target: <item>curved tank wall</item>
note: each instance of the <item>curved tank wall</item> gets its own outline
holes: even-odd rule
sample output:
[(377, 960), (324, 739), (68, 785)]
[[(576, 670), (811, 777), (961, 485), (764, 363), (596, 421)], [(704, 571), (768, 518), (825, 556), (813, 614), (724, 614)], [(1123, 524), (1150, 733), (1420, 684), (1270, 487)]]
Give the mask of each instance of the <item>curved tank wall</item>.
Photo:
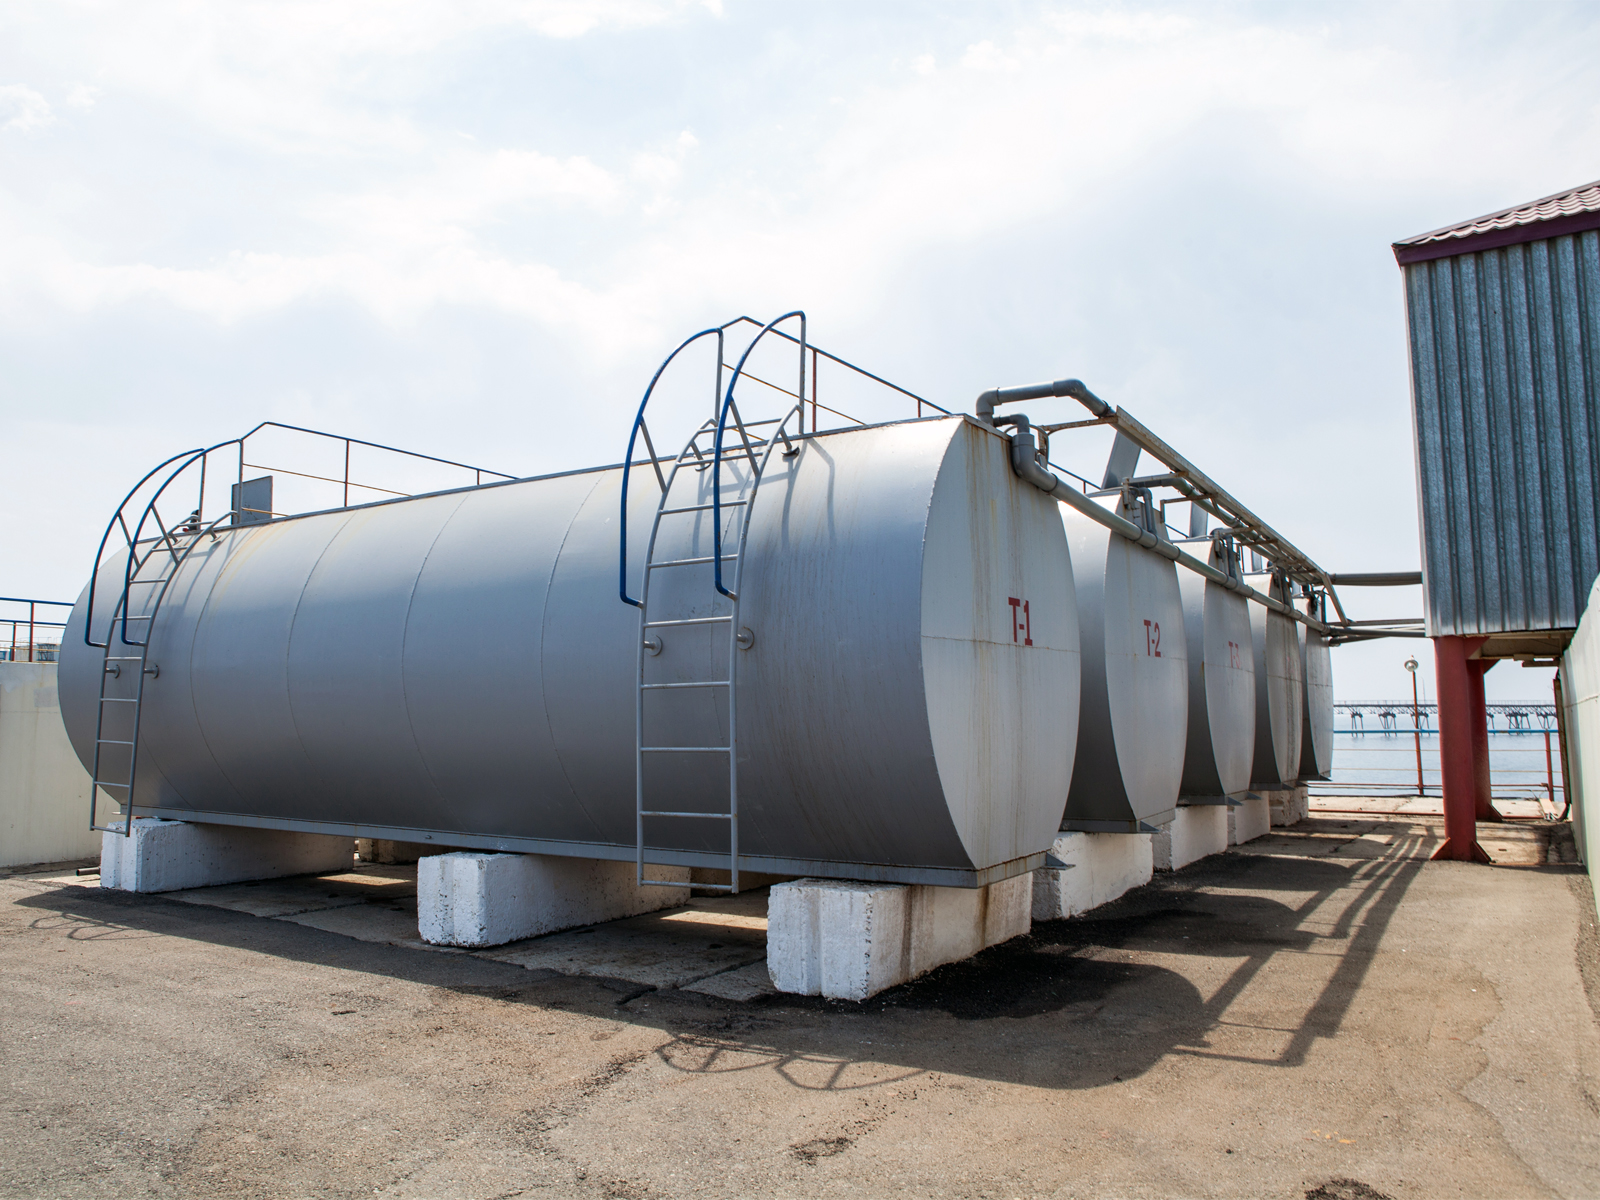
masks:
[[(1188, 654), (1188, 728), (1180, 794), (1189, 797), (1221, 797), (1248, 789), (1255, 746), (1255, 673), (1248, 600), (1221, 585), (1186, 570), (1178, 573), (1183, 603)], [(1222, 571), (1228, 570), (1227, 554), (1214, 542), (1205, 562)]]
[[(1302, 662), (1296, 621), (1261, 604), (1249, 605), (1256, 680), (1255, 746), (1250, 787), (1274, 789), (1293, 786), (1299, 774), (1303, 713)], [(1262, 574), (1248, 580), (1256, 590), (1288, 604), (1288, 594), (1282, 583)]]
[(1334, 742), (1335, 717), (1330, 648), (1325, 640), (1313, 631), (1301, 627), (1300, 640), (1303, 689), (1302, 714), (1301, 759), (1298, 774), (1301, 779), (1328, 780), (1331, 776)]
[(1082, 688), (1077, 735), (1076, 762), (1063, 818), (1063, 829), (1134, 832), (1142, 820), (1165, 820), (1175, 807), (1184, 763), (1188, 697), (1188, 666), (1183, 608), (1175, 564), (1108, 531), (1104, 527), (1062, 505), (1076, 584), (1082, 649)]
[[(172, 585), (155, 627), (141, 733), (136, 810), (175, 817), (390, 836), (437, 843), (618, 858), (633, 857), (638, 612), (617, 599), (619, 469), (602, 469), (377, 504), (229, 530), (196, 550)], [(1079, 639), (1071, 566), (1055, 503), (1013, 478), (1003, 438), (959, 416), (805, 438), (796, 459), (773, 458), (753, 508), (740, 623), (755, 633), (739, 664), (741, 864), (753, 869), (973, 885), (1020, 870), (1052, 841), (1073, 762)], [(62, 713), (80, 756), (89, 761), (102, 652), (84, 646), (81, 597), (63, 646)], [(693, 629), (668, 632), (653, 678), (707, 679), (726, 672), (727, 640)], [(645, 714), (649, 735), (726, 739), (726, 701), (674, 691), (683, 703)], [(652, 830), (653, 861), (726, 864), (726, 840), (698, 821), (674, 821)], [(707, 766), (652, 778), (652, 798), (703, 810), (726, 809), (726, 759), (719, 772)], [(665, 526), (657, 559), (710, 553), (709, 513)], [(629, 497), (635, 581), (658, 491), (640, 472)], [(686, 605), (712, 603), (709, 567), (664, 570)], [(104, 572), (96, 623), (115, 601)]]

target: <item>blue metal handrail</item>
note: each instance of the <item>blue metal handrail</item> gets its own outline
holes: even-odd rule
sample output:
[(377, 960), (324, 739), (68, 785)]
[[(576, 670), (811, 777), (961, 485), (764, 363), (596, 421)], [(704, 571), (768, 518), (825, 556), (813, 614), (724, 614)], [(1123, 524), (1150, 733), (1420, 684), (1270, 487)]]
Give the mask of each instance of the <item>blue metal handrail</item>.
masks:
[[(756, 342), (769, 333), (801, 347), (801, 387), (793, 394), (798, 400), (804, 393), (804, 355), (810, 353), (813, 361), (813, 389), (809, 400), (813, 408), (813, 434), (816, 430), (815, 410), (821, 408), (858, 424), (863, 422), (817, 402), (815, 385), (816, 361), (821, 357), (917, 402), (919, 419), (924, 406), (946, 417), (952, 411), (804, 340), (804, 325), (800, 339), (774, 326), (790, 317), (804, 313), (791, 312), (766, 325), (744, 314), (718, 326), (707, 328), (684, 340), (658, 367), (646, 389), (632, 426), (623, 465), (619, 527), (619, 599), (633, 607), (642, 607), (640, 602), (629, 595), (627, 586), (628, 570), (627, 544), (628, 508), (632, 467), (638, 440), (642, 434), (659, 482), (665, 487), (659, 460), (645, 422), (645, 412), (666, 369), (682, 351), (700, 339), (715, 334), (718, 338), (717, 373), (714, 402), (718, 415), (718, 444), (714, 467), (720, 462), (720, 442), (727, 403), (732, 398), (732, 381), (725, 398), (720, 378), (726, 364), (722, 355), (726, 330), (742, 324), (758, 326), (760, 330), (741, 358), (739, 373), (766, 383), (742, 368)], [(720, 561), (715, 568), (718, 589), (723, 595)], [(720, 553), (720, 505), (718, 505), (717, 541)], [(799, 436), (804, 436), (804, 414), (802, 409)]]
[(664, 492), (666, 485), (662, 477), (657, 456), (645, 425), (645, 412), (658, 382), (668, 367), (683, 350), (700, 339), (713, 334), (717, 336), (717, 380), (713, 397), (719, 400), (721, 395), (720, 377), (723, 360), (722, 350), (725, 329), (750, 318), (741, 317), (722, 325), (705, 329), (684, 340), (658, 367), (645, 391), (633, 423), (623, 464), (619, 526), (620, 542), (619, 569), (619, 595), (623, 602), (635, 607), (642, 607), (641, 601), (629, 597), (627, 589), (627, 524), (630, 475), (638, 435), (643, 432), (653, 465)]
[[(778, 317), (763, 327), (743, 352), (731, 376), (719, 414), (715, 436), (712, 468), (713, 522), (713, 571), (716, 591), (732, 599), (735, 595), (724, 586), (722, 575), (722, 530), (720, 504), (720, 470), (723, 452), (723, 436), (729, 411), (733, 413), (748, 455), (751, 451), (741, 420), (734, 405), (734, 392), (749, 357), (764, 336), (782, 322), (797, 317), (800, 322), (800, 380), (798, 392), (799, 410), (803, 416), (805, 401), (805, 364), (807, 321), (803, 310), (794, 310)], [(782, 435), (781, 423), (773, 436)]]

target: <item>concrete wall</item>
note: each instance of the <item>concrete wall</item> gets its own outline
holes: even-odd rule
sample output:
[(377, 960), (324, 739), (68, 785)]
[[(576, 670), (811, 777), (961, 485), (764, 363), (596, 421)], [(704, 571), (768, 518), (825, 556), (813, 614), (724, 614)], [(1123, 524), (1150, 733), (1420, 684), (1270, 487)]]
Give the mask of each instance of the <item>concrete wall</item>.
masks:
[(100, 835), (89, 831), (87, 809), (89, 777), (73, 751), (62, 724), (58, 703), (56, 663), (0, 662), (0, 867), (95, 857), (100, 851)]
[[(1578, 852), (1593, 878), (1595, 862), (1600, 861), (1600, 606), (1595, 603), (1600, 587), (1598, 580), (1560, 668), (1563, 698), (1563, 720), (1567, 758), (1567, 789), (1572, 802), (1571, 816)], [(1597, 916), (1600, 916), (1600, 898), (1597, 898)]]

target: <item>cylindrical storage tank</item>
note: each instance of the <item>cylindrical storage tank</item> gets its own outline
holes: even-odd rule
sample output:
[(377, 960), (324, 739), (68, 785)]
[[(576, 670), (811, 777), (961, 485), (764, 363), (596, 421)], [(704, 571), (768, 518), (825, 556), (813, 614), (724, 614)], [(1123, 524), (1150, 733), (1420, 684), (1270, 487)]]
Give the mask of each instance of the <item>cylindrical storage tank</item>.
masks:
[[(1222, 797), (1248, 789), (1255, 746), (1255, 672), (1250, 623), (1250, 605), (1243, 596), (1190, 570), (1179, 570), (1178, 575), (1183, 601), (1188, 654), (1188, 731), (1180, 794), (1187, 797)], [(1213, 541), (1206, 562), (1222, 572), (1230, 571), (1229, 552), (1223, 544)]]
[(1183, 607), (1175, 563), (1114, 533), (1062, 505), (1076, 584), (1082, 651), (1082, 685), (1076, 759), (1061, 828), (1087, 831), (1138, 832), (1141, 822), (1164, 822), (1175, 809), (1184, 762), (1188, 698), (1188, 667)]
[[(1255, 750), (1250, 782), (1252, 788), (1277, 789), (1294, 786), (1299, 773), (1304, 705), (1300, 643), (1294, 619), (1260, 604), (1249, 605), (1256, 681)], [(1281, 580), (1266, 574), (1247, 578), (1255, 589), (1288, 605), (1288, 590)]]
[[(607, 468), (424, 496), (228, 529), (202, 541), (174, 579), (154, 626), (141, 722), (136, 813), (517, 851), (631, 859), (635, 842), (635, 714), (640, 616), (617, 597), (620, 469)], [(795, 458), (773, 455), (753, 506), (739, 622), (755, 636), (738, 661), (740, 863), (743, 869), (973, 886), (1030, 868), (1054, 836), (1072, 760), (1078, 684), (1078, 634), (1071, 565), (1055, 502), (1013, 477), (1004, 437), (955, 416), (805, 437)], [(61, 711), (81, 759), (90, 762), (103, 651), (86, 647), (81, 597), (61, 654)], [(646, 717), (672, 745), (727, 744), (726, 691), (648, 692), (670, 708)], [(706, 754), (652, 780), (652, 807), (724, 812), (728, 808), (727, 756)], [(687, 680), (727, 678), (728, 626), (670, 629), (649, 669)], [(665, 819), (647, 828), (651, 862), (727, 865), (725, 823)], [(629, 522), (634, 596), (659, 491), (648, 467), (633, 474)], [(711, 554), (710, 516), (708, 512), (664, 520), (657, 561)], [(657, 570), (688, 608), (716, 606), (709, 565)], [(96, 636), (116, 602), (121, 566), (101, 569)], [(709, 504), (711, 472), (694, 485)]]
[(1334, 742), (1334, 723), (1335, 719), (1330, 647), (1322, 635), (1301, 626), (1301, 657), (1303, 682), (1301, 760), (1298, 774), (1301, 779), (1328, 780), (1331, 776)]

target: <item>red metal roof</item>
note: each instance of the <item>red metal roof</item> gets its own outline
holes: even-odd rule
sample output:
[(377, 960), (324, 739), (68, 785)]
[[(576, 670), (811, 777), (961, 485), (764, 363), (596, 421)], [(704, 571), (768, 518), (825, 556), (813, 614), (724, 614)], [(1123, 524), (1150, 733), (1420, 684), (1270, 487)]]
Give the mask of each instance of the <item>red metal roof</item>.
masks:
[(1425, 233), (1394, 243), (1393, 248), (1398, 262), (1402, 265), (1507, 246), (1600, 228), (1600, 181), (1594, 181), (1559, 193)]

